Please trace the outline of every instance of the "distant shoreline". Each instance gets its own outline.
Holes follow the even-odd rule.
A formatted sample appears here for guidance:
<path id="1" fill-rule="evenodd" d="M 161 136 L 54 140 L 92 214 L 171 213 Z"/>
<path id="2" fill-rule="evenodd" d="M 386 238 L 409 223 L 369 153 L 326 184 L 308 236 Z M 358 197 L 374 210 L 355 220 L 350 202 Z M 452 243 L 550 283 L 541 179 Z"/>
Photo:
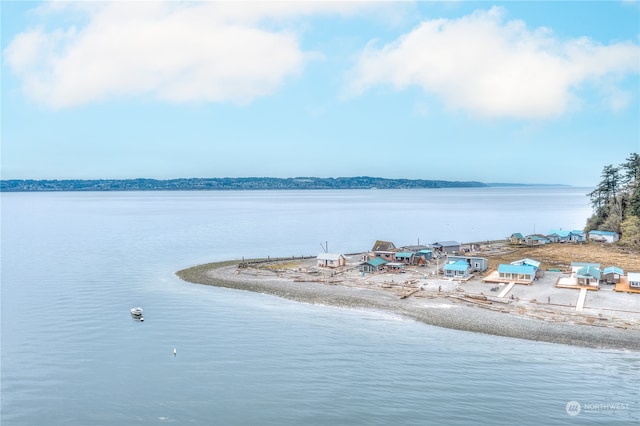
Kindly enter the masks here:
<path id="1" fill-rule="evenodd" d="M 12 179 L 0 180 L 0 192 L 74 192 L 107 191 L 217 191 L 240 190 L 311 190 L 344 189 L 430 189 L 453 188 L 479 188 L 498 187 L 502 188 L 545 187 L 568 187 L 568 185 L 507 183 L 486 183 L 475 181 L 459 181 L 408 179 L 392 179 L 363 176 L 353 177 L 325 178 L 311 177 L 280 178 L 260 177 L 222 178 L 188 178 L 161 180 L 140 178 L 136 179 L 78 179 L 56 180 Z"/>
<path id="2" fill-rule="evenodd" d="M 637 328 L 615 328 L 564 322 L 546 321 L 518 315 L 516 311 L 484 309 L 469 303 L 460 302 L 454 293 L 445 294 L 433 293 L 426 298 L 410 298 L 401 299 L 390 293 L 372 288 L 357 288 L 323 283 L 288 280 L 277 273 L 260 272 L 243 272 L 237 268 L 239 261 L 230 261 L 195 266 L 176 272 L 177 276 L 187 282 L 268 294 L 299 302 L 359 309 L 371 309 L 395 313 L 431 325 L 452 329 L 544 342 L 566 344 L 601 349 L 611 349 L 640 351 L 640 341 Z"/>

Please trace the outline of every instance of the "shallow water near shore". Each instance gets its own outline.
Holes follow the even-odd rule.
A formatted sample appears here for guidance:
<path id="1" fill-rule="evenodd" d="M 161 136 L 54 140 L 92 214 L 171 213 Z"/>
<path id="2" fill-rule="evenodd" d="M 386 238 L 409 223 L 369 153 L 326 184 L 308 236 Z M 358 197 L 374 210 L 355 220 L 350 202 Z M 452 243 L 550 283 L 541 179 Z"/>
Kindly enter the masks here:
<path id="1" fill-rule="evenodd" d="M 317 254 L 327 240 L 331 251 L 356 252 L 368 249 L 377 238 L 403 244 L 428 243 L 440 240 L 475 241 L 502 238 L 514 232 L 546 232 L 554 228 L 581 228 L 589 213 L 587 188 L 483 188 L 440 190 L 71 193 L 2 194 L 2 268 L 1 425 L 217 424 L 221 425 L 556 424 L 631 424 L 640 419 L 640 353 L 589 349 L 441 329 L 384 313 L 302 304 L 260 294 L 190 284 L 177 279 L 173 272 L 194 264 L 234 258 Z M 131 306 L 144 306 L 145 322 L 137 322 L 128 314 Z"/>

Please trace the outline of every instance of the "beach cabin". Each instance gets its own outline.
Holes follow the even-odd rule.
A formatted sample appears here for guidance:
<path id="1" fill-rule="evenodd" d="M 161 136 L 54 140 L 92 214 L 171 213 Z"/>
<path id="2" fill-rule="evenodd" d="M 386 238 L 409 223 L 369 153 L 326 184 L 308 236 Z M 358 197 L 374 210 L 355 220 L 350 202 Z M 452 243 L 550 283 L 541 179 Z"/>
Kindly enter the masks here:
<path id="1" fill-rule="evenodd" d="M 591 266 L 595 268 L 600 269 L 601 264 L 595 263 L 575 262 L 571 262 L 571 269 L 573 274 L 575 274 L 577 270 L 585 266 Z"/>
<path id="2" fill-rule="evenodd" d="M 414 253 L 412 252 L 402 251 L 404 252 L 396 252 L 395 254 L 395 260 L 404 264 L 410 264 L 412 260 Z"/>
<path id="3" fill-rule="evenodd" d="M 595 242 L 606 243 L 616 243 L 619 239 L 619 235 L 615 232 L 595 230 L 591 230 L 588 235 L 590 240 Z"/>
<path id="4" fill-rule="evenodd" d="M 432 251 L 427 249 L 421 249 L 414 253 L 412 258 L 411 263 L 415 265 L 423 265 L 427 264 L 430 259 L 432 259 L 433 255 Z"/>
<path id="5" fill-rule="evenodd" d="M 577 284 L 581 286 L 586 286 L 599 287 L 599 283 L 601 278 L 601 272 L 599 268 L 592 265 L 587 265 L 578 269 L 575 273 L 575 277 L 577 280 Z"/>
<path id="6" fill-rule="evenodd" d="M 570 234 L 569 238 L 570 242 L 578 243 L 582 243 L 586 242 L 585 232 L 581 230 L 574 230 L 570 232 Z"/>
<path id="7" fill-rule="evenodd" d="M 392 242 L 380 240 L 377 240 L 374 244 L 373 248 L 371 250 L 372 252 L 381 251 L 392 251 L 396 250 L 396 247 Z"/>
<path id="8" fill-rule="evenodd" d="M 359 272 L 377 272 L 383 270 L 385 266 L 389 262 L 381 258 L 373 258 L 364 262 L 359 265 Z"/>
<path id="9" fill-rule="evenodd" d="M 400 262 L 389 262 L 385 264 L 385 269 L 387 272 L 396 273 L 401 273 L 405 272 L 406 265 L 404 263 Z"/>
<path id="10" fill-rule="evenodd" d="M 450 255 L 447 262 L 454 263 L 458 261 L 463 261 L 467 263 L 470 268 L 470 272 L 485 272 L 488 268 L 488 259 L 482 257 L 470 256 L 462 256 Z"/>
<path id="11" fill-rule="evenodd" d="M 629 285 L 631 288 L 640 289 L 640 273 L 634 272 L 630 272 L 627 274 Z"/>
<path id="12" fill-rule="evenodd" d="M 454 262 L 449 262 L 444 265 L 443 269 L 445 277 L 452 278 L 465 278 L 470 276 L 471 268 L 467 261 L 463 260 L 459 260 Z"/>
<path id="13" fill-rule="evenodd" d="M 530 285 L 532 284 L 535 278 L 536 270 L 533 266 L 524 264 L 525 265 L 505 264 L 500 264 L 498 267 L 498 274 L 500 279 L 509 281 L 513 281 L 519 283 L 524 283 Z"/>
<path id="14" fill-rule="evenodd" d="M 572 273 L 571 276 L 576 280 L 576 284 L 580 286 L 589 286 L 599 288 L 599 283 L 601 276 L 600 264 L 595 263 L 573 262 L 572 261 L 571 266 Z"/>
<path id="15" fill-rule="evenodd" d="M 540 269 L 540 262 L 529 258 L 525 258 L 523 259 L 512 262 L 511 261 L 511 265 L 522 266 L 530 266 L 534 268 L 535 274 L 535 278 L 539 278 L 543 276 L 544 276 L 544 272 Z"/>
<path id="16" fill-rule="evenodd" d="M 524 236 L 520 233 L 513 233 L 509 238 L 509 242 L 513 244 L 522 244 L 526 241 L 525 240 Z"/>
<path id="17" fill-rule="evenodd" d="M 396 261 L 396 252 L 392 251 L 384 251 L 380 250 L 378 251 L 374 251 L 373 253 L 376 258 L 381 258 L 389 262 L 393 262 Z"/>
<path id="18" fill-rule="evenodd" d="M 320 267 L 336 268 L 346 265 L 346 258 L 342 254 L 328 253 L 322 253 L 317 256 L 317 266 Z"/>
<path id="19" fill-rule="evenodd" d="M 602 280 L 608 284 L 615 284 L 620 282 L 620 277 L 624 275 L 624 271 L 620 268 L 615 266 L 610 266 L 602 270 Z"/>
<path id="20" fill-rule="evenodd" d="M 546 235 L 547 239 L 554 243 L 564 243 L 570 241 L 570 237 L 571 233 L 570 231 L 560 230 L 552 230 Z"/>
<path id="21" fill-rule="evenodd" d="M 450 253 L 460 251 L 460 243 L 459 243 L 455 241 L 444 241 L 440 242 L 437 242 L 431 245 L 435 252 L 436 251 L 442 253 Z"/>
<path id="22" fill-rule="evenodd" d="M 529 246 L 533 246 L 542 245 L 546 244 L 550 242 L 549 239 L 542 235 L 538 234 L 532 234 L 534 235 L 529 235 L 525 237 L 525 244 Z"/>

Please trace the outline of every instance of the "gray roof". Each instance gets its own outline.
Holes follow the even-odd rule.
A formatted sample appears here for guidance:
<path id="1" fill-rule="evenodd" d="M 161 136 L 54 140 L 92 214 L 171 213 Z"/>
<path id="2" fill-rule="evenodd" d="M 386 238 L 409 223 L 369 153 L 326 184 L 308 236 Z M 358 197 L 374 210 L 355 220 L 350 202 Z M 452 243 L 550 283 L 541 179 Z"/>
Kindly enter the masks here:
<path id="1" fill-rule="evenodd" d="M 431 245 L 434 246 L 445 247 L 458 246 L 461 244 L 455 241 L 440 241 L 442 242 L 437 242 Z"/>

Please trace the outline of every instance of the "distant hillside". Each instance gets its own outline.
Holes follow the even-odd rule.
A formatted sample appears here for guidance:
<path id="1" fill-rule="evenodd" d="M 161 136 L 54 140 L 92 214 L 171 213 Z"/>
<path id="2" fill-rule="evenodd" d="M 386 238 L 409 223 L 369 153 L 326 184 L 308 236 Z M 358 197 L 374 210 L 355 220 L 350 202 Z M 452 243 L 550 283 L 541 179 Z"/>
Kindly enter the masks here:
<path id="1" fill-rule="evenodd" d="M 464 182 L 456 181 L 400 179 L 389 179 L 363 176 L 357 177 L 324 178 L 310 177 L 282 178 L 255 177 L 235 178 L 191 178 L 164 180 L 146 179 L 128 179 L 124 180 L 110 179 L 88 180 L 0 180 L 0 191 L 5 192 L 77 191 L 145 191 L 212 190 L 293 190 L 326 189 L 397 189 L 487 187 L 483 182 L 468 181 Z"/>

